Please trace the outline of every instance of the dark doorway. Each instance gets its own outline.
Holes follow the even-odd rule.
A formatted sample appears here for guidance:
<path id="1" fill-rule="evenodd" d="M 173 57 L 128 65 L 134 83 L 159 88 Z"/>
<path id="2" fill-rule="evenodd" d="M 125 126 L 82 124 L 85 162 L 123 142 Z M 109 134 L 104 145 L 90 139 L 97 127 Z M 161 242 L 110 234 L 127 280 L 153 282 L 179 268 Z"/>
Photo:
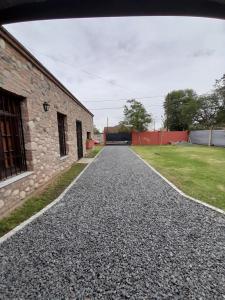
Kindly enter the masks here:
<path id="1" fill-rule="evenodd" d="M 76 125 L 77 139 L 77 145 L 78 159 L 82 158 L 83 156 L 83 148 L 82 133 L 82 125 L 81 121 L 76 121 Z"/>
<path id="2" fill-rule="evenodd" d="M 106 145 L 130 145 L 131 143 L 131 133 L 127 132 L 121 132 L 119 133 L 106 133 Z"/>

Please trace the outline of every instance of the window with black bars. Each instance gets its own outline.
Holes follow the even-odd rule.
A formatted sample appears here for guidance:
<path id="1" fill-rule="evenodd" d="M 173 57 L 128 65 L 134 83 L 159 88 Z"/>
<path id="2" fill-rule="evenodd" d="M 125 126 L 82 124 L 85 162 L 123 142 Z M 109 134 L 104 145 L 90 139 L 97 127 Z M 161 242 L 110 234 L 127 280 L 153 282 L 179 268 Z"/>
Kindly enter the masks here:
<path id="1" fill-rule="evenodd" d="M 58 125 L 59 141 L 60 152 L 60 156 L 63 156 L 67 155 L 66 138 L 66 130 L 65 128 L 66 116 L 60 113 L 57 113 Z"/>
<path id="2" fill-rule="evenodd" d="M 21 97 L 19 97 L 0 89 L 0 181 L 4 180 L 10 177 L 21 173 L 27 170 L 24 141 L 22 122 L 21 113 Z"/>

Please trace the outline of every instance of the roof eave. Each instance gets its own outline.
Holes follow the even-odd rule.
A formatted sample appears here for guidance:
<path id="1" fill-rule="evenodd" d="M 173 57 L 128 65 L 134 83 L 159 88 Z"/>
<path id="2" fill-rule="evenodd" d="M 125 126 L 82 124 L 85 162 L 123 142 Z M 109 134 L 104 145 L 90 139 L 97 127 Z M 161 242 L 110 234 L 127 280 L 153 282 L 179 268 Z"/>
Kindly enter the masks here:
<path id="1" fill-rule="evenodd" d="M 93 117 L 94 115 L 76 98 L 59 80 L 49 71 L 43 65 L 43 64 L 38 61 L 21 43 L 4 28 L 0 26 L 0 37 L 1 37 L 5 40 L 15 49 L 22 55 L 38 69 L 50 80 L 55 84 L 66 94 L 73 100 L 82 108 L 87 112 Z"/>

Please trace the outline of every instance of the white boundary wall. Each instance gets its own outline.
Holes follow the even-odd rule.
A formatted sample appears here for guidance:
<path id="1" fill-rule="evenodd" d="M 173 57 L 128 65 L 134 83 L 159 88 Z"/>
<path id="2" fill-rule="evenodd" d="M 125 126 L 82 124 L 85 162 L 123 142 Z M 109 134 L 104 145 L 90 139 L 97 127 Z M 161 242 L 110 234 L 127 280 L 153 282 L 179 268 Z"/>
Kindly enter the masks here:
<path id="1" fill-rule="evenodd" d="M 198 130 L 194 131 L 190 131 L 189 139 L 192 144 L 209 145 L 209 144 L 212 145 L 216 146 L 225 147 L 225 130 Z"/>

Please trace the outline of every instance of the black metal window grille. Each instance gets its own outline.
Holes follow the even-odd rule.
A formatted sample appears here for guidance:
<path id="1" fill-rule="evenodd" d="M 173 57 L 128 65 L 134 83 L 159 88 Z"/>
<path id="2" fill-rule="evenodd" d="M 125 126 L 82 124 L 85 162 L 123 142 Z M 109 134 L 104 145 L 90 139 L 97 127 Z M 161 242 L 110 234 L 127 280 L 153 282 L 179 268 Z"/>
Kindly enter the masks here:
<path id="1" fill-rule="evenodd" d="M 60 156 L 64 156 L 67 155 L 66 139 L 65 124 L 66 116 L 60 113 L 57 113 L 58 125 L 59 141 L 60 152 Z"/>
<path id="2" fill-rule="evenodd" d="M 27 170 L 24 142 L 23 129 L 22 125 L 21 110 L 20 103 L 21 105 L 21 98 L 13 95 L 4 91 L 0 90 L 0 181 L 4 180 L 11 176 L 19 174 Z"/>

